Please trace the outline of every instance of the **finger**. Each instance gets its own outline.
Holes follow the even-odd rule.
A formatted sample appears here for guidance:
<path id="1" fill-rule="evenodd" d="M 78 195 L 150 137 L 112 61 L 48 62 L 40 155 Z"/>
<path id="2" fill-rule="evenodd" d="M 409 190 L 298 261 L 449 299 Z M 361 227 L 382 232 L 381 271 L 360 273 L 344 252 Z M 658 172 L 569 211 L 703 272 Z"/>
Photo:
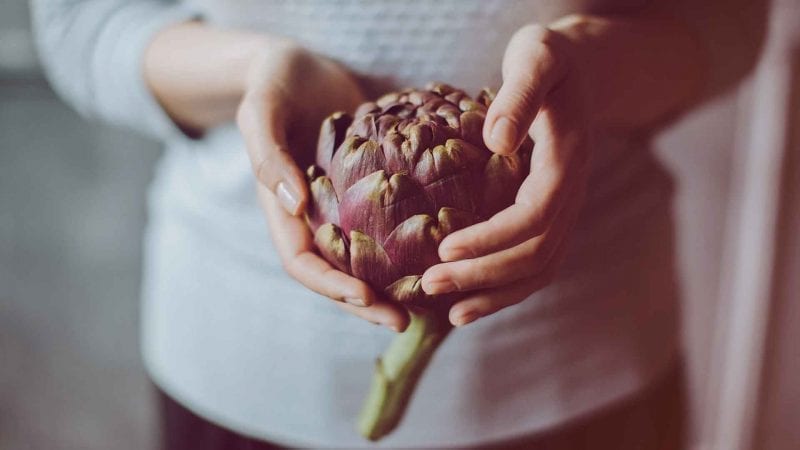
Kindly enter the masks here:
<path id="1" fill-rule="evenodd" d="M 583 188 L 587 176 L 588 160 L 588 138 L 586 129 L 580 120 L 580 114 L 575 112 L 564 102 L 557 102 L 552 105 L 548 104 L 537 119 L 534 127 L 536 144 L 532 155 L 531 172 L 520 187 L 514 204 L 496 214 L 488 220 L 458 231 L 446 237 L 439 246 L 439 256 L 444 262 L 480 256 L 511 247 L 541 234 L 547 230 L 573 191 Z M 558 90 L 555 100 L 559 100 L 562 91 Z"/>
<path id="2" fill-rule="evenodd" d="M 454 304 L 449 311 L 450 322 L 455 326 L 462 326 L 494 313 L 502 309 L 519 303 L 535 292 L 545 287 L 551 283 L 555 272 L 555 265 L 551 265 L 546 271 L 533 277 L 519 281 L 505 287 L 480 291 Z"/>
<path id="3" fill-rule="evenodd" d="M 279 105 L 286 103 L 279 99 L 279 94 L 270 94 L 252 93 L 245 96 L 237 112 L 237 122 L 243 136 L 254 173 L 259 182 L 275 193 L 282 207 L 292 215 L 298 215 L 304 210 L 308 197 L 308 193 L 304 175 L 289 153 L 286 135 L 286 118 L 284 110 Z"/>
<path id="4" fill-rule="evenodd" d="M 407 328 L 410 321 L 407 310 L 398 304 L 381 299 L 376 301 L 370 306 L 366 308 L 354 306 L 344 303 L 336 304 L 342 309 L 347 312 L 357 316 L 372 323 L 386 326 L 396 332 L 402 332 Z"/>
<path id="5" fill-rule="evenodd" d="M 274 240 L 279 255 L 287 272 L 300 283 L 318 293 L 334 300 L 360 306 L 368 306 L 374 303 L 378 297 L 366 283 L 337 270 L 326 261 L 314 253 L 313 239 L 307 226 L 302 219 L 290 215 L 278 205 L 274 195 L 263 187 L 258 189 L 259 198 L 266 213 L 268 224 L 273 235 L 280 238 Z"/>
<path id="6" fill-rule="evenodd" d="M 439 264 L 427 269 L 422 278 L 422 289 L 430 295 L 459 291 L 470 291 L 504 285 L 533 276 L 544 271 L 571 230 L 580 210 L 582 199 L 579 193 L 575 193 L 559 213 L 548 230 L 543 234 L 511 248 L 477 258 Z"/>
<path id="7" fill-rule="evenodd" d="M 541 107 L 547 94 L 557 86 L 566 73 L 565 64 L 553 44 L 555 33 L 541 26 L 529 25 L 516 32 L 509 42 L 503 59 L 503 84 L 496 97 L 488 109 L 483 131 L 484 140 L 491 151 L 502 154 L 509 154 L 514 152 L 520 144 Z"/>

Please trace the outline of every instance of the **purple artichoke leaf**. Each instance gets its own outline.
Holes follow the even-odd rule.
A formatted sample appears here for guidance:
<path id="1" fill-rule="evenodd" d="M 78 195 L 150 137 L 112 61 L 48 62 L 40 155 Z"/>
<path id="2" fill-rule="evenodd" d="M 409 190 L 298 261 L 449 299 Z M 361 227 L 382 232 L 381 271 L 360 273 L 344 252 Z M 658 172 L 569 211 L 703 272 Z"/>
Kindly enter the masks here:
<path id="1" fill-rule="evenodd" d="M 347 138 L 340 149 L 334 156 L 331 166 L 331 172 L 330 176 L 335 190 L 339 198 L 354 184 L 368 175 L 384 168 L 385 160 L 381 146 L 374 140 L 366 140 L 361 137 L 356 136 Z"/>
<path id="2" fill-rule="evenodd" d="M 439 208 L 439 211 L 437 217 L 443 238 L 452 233 L 472 225 L 478 222 L 479 218 L 476 214 L 472 212 L 449 207 Z"/>
<path id="3" fill-rule="evenodd" d="M 366 114 L 375 113 L 380 112 L 380 107 L 376 103 L 372 102 L 367 102 L 362 104 L 355 110 L 354 115 L 356 119 L 361 117 Z"/>
<path id="4" fill-rule="evenodd" d="M 327 223 L 320 226 L 316 231 L 314 235 L 314 242 L 323 258 L 339 270 L 349 274 L 351 273 L 350 266 L 350 255 L 348 243 L 342 233 L 341 229 L 337 226 L 331 223 Z"/>
<path id="5" fill-rule="evenodd" d="M 324 120 L 322 124 L 318 141 L 316 159 L 316 164 L 321 168 L 327 172 L 329 171 L 332 158 L 336 151 L 345 139 L 346 131 L 352 121 L 352 117 L 345 113 L 341 112 L 336 112 Z"/>
<path id="6" fill-rule="evenodd" d="M 380 170 L 360 180 L 346 191 L 339 205 L 339 215 L 341 219 L 341 225 L 347 234 L 354 230 L 365 233 L 373 237 L 377 242 L 383 242 L 399 223 L 416 214 L 432 214 L 433 209 L 425 192 L 420 186 L 404 173 L 395 174 L 387 179 L 386 171 Z"/>
<path id="7" fill-rule="evenodd" d="M 474 200 L 472 181 L 467 173 L 457 173 L 438 180 L 425 186 L 424 189 L 429 198 L 432 205 L 437 210 L 444 207 L 450 207 L 466 211 L 475 211 L 476 207 Z"/>
<path id="8" fill-rule="evenodd" d="M 485 119 L 485 112 L 480 110 L 472 110 L 461 113 L 459 116 L 460 127 L 462 135 L 467 142 L 480 144 L 484 148 L 482 133 L 483 126 Z"/>
<path id="9" fill-rule="evenodd" d="M 377 117 L 375 113 L 368 113 L 363 116 L 356 118 L 351 125 L 348 131 L 349 136 L 356 136 L 365 139 L 371 139 L 373 140 L 378 139 L 378 129 L 376 121 Z"/>
<path id="10" fill-rule="evenodd" d="M 310 183 L 309 187 L 311 198 L 306 211 L 306 215 L 310 226 L 314 232 L 324 223 L 339 223 L 338 199 L 330 179 L 326 176 L 318 176 Z"/>
<path id="11" fill-rule="evenodd" d="M 386 239 L 383 246 L 387 254 L 397 269 L 400 275 L 421 275 L 427 268 L 440 262 L 438 255 L 438 246 L 443 238 L 443 234 L 439 226 L 438 220 L 426 214 L 413 215 L 399 224 Z"/>
<path id="12" fill-rule="evenodd" d="M 514 203 L 518 189 L 524 177 L 526 169 L 523 165 L 522 158 L 518 152 L 508 156 L 496 154 L 491 156 L 485 167 L 482 199 L 480 212 L 485 217 L 490 217 L 506 207 Z"/>
<path id="13" fill-rule="evenodd" d="M 421 286 L 421 275 L 411 275 L 402 277 L 397 280 L 385 288 L 384 292 L 389 299 L 405 304 L 420 304 L 433 298 L 425 293 Z"/>
<path id="14" fill-rule="evenodd" d="M 354 230 L 349 233 L 350 239 L 350 265 L 353 276 L 366 281 L 376 289 L 380 291 L 397 279 L 397 272 L 386 252 L 376 241 L 366 234 Z"/>

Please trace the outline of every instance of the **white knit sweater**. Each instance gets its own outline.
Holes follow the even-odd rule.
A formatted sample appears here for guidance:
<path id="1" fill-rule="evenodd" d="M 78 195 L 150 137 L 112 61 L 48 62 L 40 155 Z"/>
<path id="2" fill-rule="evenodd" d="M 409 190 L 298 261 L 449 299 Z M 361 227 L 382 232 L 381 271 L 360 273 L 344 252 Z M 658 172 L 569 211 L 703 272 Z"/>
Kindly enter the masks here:
<path id="1" fill-rule="evenodd" d="M 391 333 L 349 316 L 287 277 L 282 270 L 255 199 L 252 178 L 240 135 L 231 124 L 217 128 L 198 141 L 187 140 L 166 117 L 143 84 L 140 65 L 143 48 L 154 32 L 169 24 L 198 15 L 217 26 L 253 29 L 292 37 L 316 51 L 334 57 L 365 78 L 374 96 L 386 88 L 441 80 L 476 91 L 484 85 L 499 86 L 502 52 L 511 33 L 524 24 L 553 17 L 553 1 L 424 0 L 388 1 L 379 0 L 201 0 L 180 4 L 150 0 L 69 1 L 39 0 L 34 9 L 42 56 L 55 87 L 82 113 L 143 131 L 164 140 L 167 149 L 152 186 L 146 246 L 143 321 L 143 351 L 149 372 L 160 387 L 199 414 L 238 432 L 287 444 L 351 448 L 367 445 L 352 428 L 370 378 L 374 360 L 391 339 Z M 394 447 L 480 444 L 543 430 L 618 400 L 640 389 L 670 362 L 676 351 L 677 308 L 670 213 L 671 183 L 642 142 L 601 138 L 595 148 L 596 164 L 585 211 L 580 218 L 563 268 L 556 282 L 519 305 L 455 331 L 435 357 L 400 428 L 378 445 Z"/>

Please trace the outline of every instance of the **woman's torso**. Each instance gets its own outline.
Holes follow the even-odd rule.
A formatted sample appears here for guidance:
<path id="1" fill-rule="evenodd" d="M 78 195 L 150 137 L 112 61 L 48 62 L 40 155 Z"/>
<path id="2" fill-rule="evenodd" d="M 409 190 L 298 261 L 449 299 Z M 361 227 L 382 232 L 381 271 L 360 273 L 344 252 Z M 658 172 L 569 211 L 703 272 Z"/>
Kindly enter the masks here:
<path id="1" fill-rule="evenodd" d="M 148 368 L 162 388 L 200 414 L 243 433 L 289 443 L 354 447 L 363 444 L 351 426 L 370 377 L 373 361 L 391 339 L 391 333 L 355 319 L 288 278 L 282 270 L 256 202 L 253 180 L 241 139 L 232 124 L 210 131 L 202 141 L 171 141 L 151 192 L 151 222 L 147 237 L 143 347 Z M 595 147 L 595 165 L 585 209 L 577 225 L 564 266 L 555 282 L 523 303 L 453 333 L 433 361 L 402 426 L 382 443 L 389 446 L 474 444 L 534 432 L 604 405 L 639 389 L 668 362 L 675 350 L 677 307 L 672 263 L 671 182 L 643 143 L 631 139 L 600 137 Z M 553 16 L 552 2 L 459 0 L 390 2 L 369 0 L 229 1 L 200 0 L 193 2 L 213 25 L 265 31 L 291 37 L 316 51 L 335 58 L 362 76 L 374 96 L 382 89 L 441 80 L 471 90 L 500 85 L 500 65 L 506 41 L 519 26 Z"/>

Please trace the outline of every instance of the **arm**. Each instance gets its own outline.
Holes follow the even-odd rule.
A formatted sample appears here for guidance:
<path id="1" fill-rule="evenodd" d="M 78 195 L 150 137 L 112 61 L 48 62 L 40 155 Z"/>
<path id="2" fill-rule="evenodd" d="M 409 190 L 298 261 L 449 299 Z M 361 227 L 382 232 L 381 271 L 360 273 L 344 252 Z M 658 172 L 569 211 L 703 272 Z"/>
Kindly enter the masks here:
<path id="1" fill-rule="evenodd" d="M 609 15 L 569 15 L 546 27 L 528 25 L 517 32 L 508 44 L 503 63 L 504 83 L 487 114 L 483 137 L 492 151 L 503 154 L 514 152 L 526 133 L 536 142 L 531 163 L 531 173 L 519 190 L 515 203 L 486 221 L 456 232 L 444 239 L 438 250 L 444 263 L 430 268 L 424 275 L 422 286 L 430 295 L 456 291 L 476 291 L 450 309 L 450 319 L 456 325 L 462 325 L 516 303 L 549 283 L 559 262 L 570 229 L 580 209 L 591 160 L 604 155 L 592 154 L 591 138 L 594 134 L 647 132 L 693 104 L 732 85 L 754 65 L 764 27 L 764 2 L 716 0 L 683 5 L 673 10 L 668 1 L 633 13 Z"/>
<path id="2" fill-rule="evenodd" d="M 149 88 L 172 119 L 185 129 L 198 133 L 219 124 L 234 120 L 237 109 L 245 93 L 252 62 L 267 52 L 276 53 L 290 44 L 286 40 L 262 34 L 214 29 L 200 22 L 188 22 L 174 25 L 156 34 L 145 52 L 143 60 L 143 74 Z"/>
<path id="3" fill-rule="evenodd" d="M 305 163 L 312 154 L 321 119 L 334 110 L 352 110 L 362 100 L 360 90 L 350 74 L 336 63 L 301 48 L 284 39 L 261 34 L 221 30 L 193 21 L 197 14 L 171 2 L 154 0 L 76 0 L 70 1 L 34 0 L 34 20 L 39 46 L 49 78 L 64 98 L 85 115 L 134 128 L 162 139 L 185 138 L 181 130 L 191 135 L 235 118 L 243 135 L 256 180 L 259 197 L 286 271 L 310 289 L 340 302 L 342 308 L 369 321 L 402 330 L 409 320 L 404 310 L 379 298 L 367 284 L 336 270 L 316 254 L 313 239 L 301 216 L 308 193 L 303 174 L 295 160 Z"/>
<path id="4" fill-rule="evenodd" d="M 196 11 L 171 1 L 153 0 L 128 1 L 124 0 L 32 0 L 31 11 L 38 49 L 46 74 L 55 90 L 72 106 L 84 116 L 131 128 L 160 139 L 176 138 L 182 134 L 159 106 L 142 78 L 142 55 L 152 36 L 165 27 L 196 17 Z"/>
<path id="5" fill-rule="evenodd" d="M 599 16 L 572 14 L 550 24 L 548 28 L 566 37 L 574 53 L 575 69 L 585 73 L 587 86 L 603 87 L 587 90 L 590 114 L 600 131 L 641 128 L 661 124 L 687 108 L 733 86 L 754 67 L 764 36 L 766 21 L 766 2 L 761 0 L 713 0 L 701 2 L 657 2 L 647 10 L 626 16 Z"/>

